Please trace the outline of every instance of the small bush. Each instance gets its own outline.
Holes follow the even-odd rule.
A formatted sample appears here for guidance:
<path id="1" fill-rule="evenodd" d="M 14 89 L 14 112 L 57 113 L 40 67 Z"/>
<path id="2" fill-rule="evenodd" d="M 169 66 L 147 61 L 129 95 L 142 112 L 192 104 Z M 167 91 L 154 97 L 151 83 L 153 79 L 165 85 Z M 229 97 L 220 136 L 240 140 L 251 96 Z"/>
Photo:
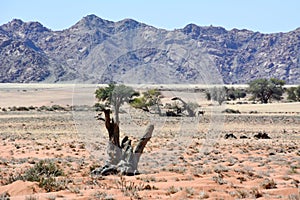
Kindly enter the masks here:
<path id="1" fill-rule="evenodd" d="M 257 189 L 259 188 L 252 188 L 250 192 L 254 198 L 259 198 L 263 196 L 262 193 Z"/>
<path id="2" fill-rule="evenodd" d="M 257 114 L 259 112 L 257 111 L 250 111 L 249 114 Z"/>
<path id="3" fill-rule="evenodd" d="M 30 181 L 39 181 L 43 178 L 41 177 L 54 177 L 61 176 L 63 175 L 63 171 L 54 163 L 49 160 L 42 160 L 37 163 L 31 168 L 25 172 L 24 177 L 25 180 Z"/>
<path id="4" fill-rule="evenodd" d="M 59 105 L 52 105 L 51 109 L 52 108 L 55 112 L 55 110 L 61 111 L 65 111 L 66 109 L 66 108 Z"/>
<path id="5" fill-rule="evenodd" d="M 238 110 L 230 109 L 228 108 L 223 111 L 221 112 L 224 113 L 236 114 L 240 114 L 240 111 Z"/>
<path id="6" fill-rule="evenodd" d="M 22 106 L 18 107 L 17 106 L 16 111 L 29 111 L 29 108 Z"/>
<path id="7" fill-rule="evenodd" d="M 39 107 L 38 111 L 39 110 L 40 111 L 54 111 L 52 107 L 43 106 Z"/>
<path id="8" fill-rule="evenodd" d="M 7 192 L 3 192 L 5 193 L 0 194 L 0 199 L 3 200 L 10 200 L 10 194 Z"/>
<path id="9" fill-rule="evenodd" d="M 277 188 L 276 184 L 273 179 L 271 180 L 267 178 L 261 183 L 261 187 L 264 189 L 272 189 Z"/>
<path id="10" fill-rule="evenodd" d="M 205 199 L 209 198 L 209 194 L 207 192 L 203 191 L 202 190 L 199 194 L 199 199 Z"/>
<path id="11" fill-rule="evenodd" d="M 177 193 L 179 190 L 173 186 L 170 186 L 167 190 L 167 195 L 169 195 Z"/>
<path id="12" fill-rule="evenodd" d="M 58 191 L 64 189 L 65 189 L 65 183 L 61 181 L 58 181 L 54 178 L 65 174 L 63 172 L 56 164 L 49 160 L 42 160 L 37 163 L 31 168 L 26 171 L 25 172 L 22 178 L 23 180 L 30 181 L 34 181 L 38 182 L 40 187 L 45 189 L 47 192 Z"/>

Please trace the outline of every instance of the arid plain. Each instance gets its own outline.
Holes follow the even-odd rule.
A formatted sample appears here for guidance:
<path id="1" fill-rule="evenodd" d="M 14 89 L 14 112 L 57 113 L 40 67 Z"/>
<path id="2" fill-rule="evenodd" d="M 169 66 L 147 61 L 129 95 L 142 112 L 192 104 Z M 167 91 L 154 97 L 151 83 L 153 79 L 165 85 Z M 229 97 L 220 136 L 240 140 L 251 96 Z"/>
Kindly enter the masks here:
<path id="1" fill-rule="evenodd" d="M 0 89 L 0 199 L 191 199 L 281 199 L 300 200 L 300 103 L 292 103 L 274 102 L 267 105 L 246 103 L 246 100 L 231 101 L 221 106 L 205 99 L 205 94 L 195 92 L 195 86 L 182 87 L 168 86 L 156 86 L 162 90 L 162 102 L 167 104 L 173 96 L 178 96 L 187 101 L 196 101 L 205 115 L 196 117 L 164 117 L 134 109 L 127 105 L 123 105 L 120 120 L 121 137 L 128 135 L 135 142 L 143 133 L 148 124 L 154 123 L 154 132 L 144 151 L 139 164 L 140 175 L 132 176 L 111 175 L 107 176 L 91 176 L 91 169 L 104 165 L 106 158 L 106 148 L 108 137 L 104 122 L 95 118 L 99 113 L 90 108 L 95 103 L 94 94 L 96 85 L 81 85 L 71 84 L 67 85 L 23 84 L 1 84 Z M 39 181 L 24 181 L 24 175 L 42 161 L 54 164 L 61 173 L 50 182 L 46 179 Z M 223 113 L 226 108 L 240 111 L 240 113 Z M 147 89 L 148 86 L 138 86 L 138 90 Z M 266 134 L 269 138 L 260 137 Z"/>

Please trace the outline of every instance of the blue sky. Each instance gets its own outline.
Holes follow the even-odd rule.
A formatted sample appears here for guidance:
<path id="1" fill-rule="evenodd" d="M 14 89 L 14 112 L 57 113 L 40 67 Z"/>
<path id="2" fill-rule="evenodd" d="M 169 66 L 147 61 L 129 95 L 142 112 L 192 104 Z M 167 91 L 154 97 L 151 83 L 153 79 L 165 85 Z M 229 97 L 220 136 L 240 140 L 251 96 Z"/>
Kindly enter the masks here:
<path id="1" fill-rule="evenodd" d="M 89 14 L 95 14 L 101 18 L 113 21 L 118 21 L 127 18 L 131 18 L 149 25 L 170 30 L 181 28 L 190 23 L 193 23 L 202 26 L 207 26 L 212 25 L 217 26 L 221 26 L 229 30 L 233 28 L 254 30 L 265 33 L 284 32 L 292 31 L 300 26 L 300 18 L 299 14 L 300 4 L 300 0 L 146 0 L 49 0 L 2 0 L 1 3 L 0 25 L 8 22 L 15 18 L 25 21 L 38 21 L 48 28 L 55 30 L 60 30 L 65 29 L 73 25 L 83 17 Z"/>

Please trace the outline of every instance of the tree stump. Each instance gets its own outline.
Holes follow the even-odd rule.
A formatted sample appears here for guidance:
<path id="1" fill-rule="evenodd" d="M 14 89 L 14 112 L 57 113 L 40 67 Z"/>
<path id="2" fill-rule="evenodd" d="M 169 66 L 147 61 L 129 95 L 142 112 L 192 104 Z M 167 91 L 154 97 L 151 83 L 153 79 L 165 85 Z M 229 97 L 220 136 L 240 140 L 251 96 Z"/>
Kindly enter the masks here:
<path id="1" fill-rule="evenodd" d="M 104 110 L 105 118 L 105 125 L 109 135 L 109 139 L 108 143 L 107 152 L 109 157 L 106 161 L 104 166 L 96 169 L 92 171 L 92 175 L 104 175 L 117 174 L 121 173 L 123 175 L 135 175 L 139 174 L 138 169 L 138 164 L 141 155 L 147 143 L 150 139 L 152 137 L 152 133 L 154 129 L 154 125 L 150 124 L 146 129 L 145 134 L 140 138 L 138 143 L 134 149 L 131 144 L 131 141 L 128 136 L 125 136 L 120 145 L 119 138 L 119 127 L 118 123 L 115 123 L 113 119 L 110 118 L 110 110 Z"/>

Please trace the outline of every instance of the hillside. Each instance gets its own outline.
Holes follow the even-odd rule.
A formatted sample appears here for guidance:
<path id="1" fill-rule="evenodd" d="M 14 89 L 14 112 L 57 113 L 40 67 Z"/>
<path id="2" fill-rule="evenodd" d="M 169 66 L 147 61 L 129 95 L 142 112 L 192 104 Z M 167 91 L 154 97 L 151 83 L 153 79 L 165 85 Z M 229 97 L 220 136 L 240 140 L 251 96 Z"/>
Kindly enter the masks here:
<path id="1" fill-rule="evenodd" d="M 251 80 L 258 78 L 267 78 L 274 77 L 285 80 L 289 84 L 300 84 L 300 28 L 287 33 L 264 34 L 247 30 L 234 29 L 229 31 L 221 27 L 202 27 L 194 24 L 190 24 L 181 29 L 170 31 L 153 27 L 130 19 L 126 19 L 116 22 L 108 21 L 93 15 L 88 15 L 69 28 L 61 31 L 52 31 L 38 22 L 24 22 L 16 18 L 8 23 L 0 26 L 0 82 L 13 82 L 17 83 L 40 82 L 54 83 L 58 82 L 97 83 L 108 83 L 112 81 L 123 83 L 133 83 L 137 84 L 148 83 L 167 84 L 186 83 L 209 84 L 213 83 L 240 84 L 247 83 Z"/>

